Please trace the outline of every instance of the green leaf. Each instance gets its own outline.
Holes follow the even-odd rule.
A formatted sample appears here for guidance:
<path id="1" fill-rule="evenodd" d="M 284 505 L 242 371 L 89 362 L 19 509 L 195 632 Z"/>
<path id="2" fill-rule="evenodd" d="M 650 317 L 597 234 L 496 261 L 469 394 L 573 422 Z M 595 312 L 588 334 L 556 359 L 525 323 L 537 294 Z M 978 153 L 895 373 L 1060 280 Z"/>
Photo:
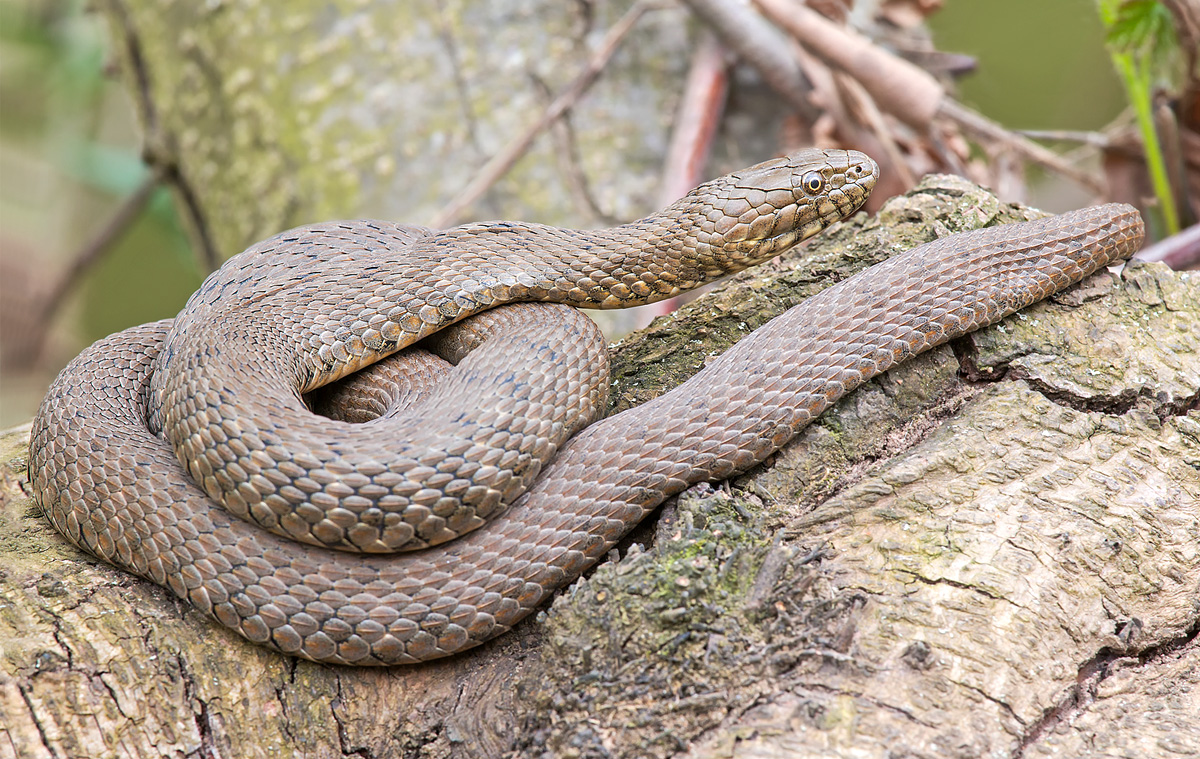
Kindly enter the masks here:
<path id="1" fill-rule="evenodd" d="M 1167 77 L 1178 50 L 1178 42 L 1176 37 L 1171 13 L 1160 0 L 1126 0 L 1118 4 L 1111 2 L 1102 4 L 1102 15 L 1109 30 L 1106 39 L 1110 51 L 1116 53 L 1127 53 L 1144 60 L 1161 77 Z M 1109 6 L 1109 15 L 1104 12 L 1104 5 Z"/>

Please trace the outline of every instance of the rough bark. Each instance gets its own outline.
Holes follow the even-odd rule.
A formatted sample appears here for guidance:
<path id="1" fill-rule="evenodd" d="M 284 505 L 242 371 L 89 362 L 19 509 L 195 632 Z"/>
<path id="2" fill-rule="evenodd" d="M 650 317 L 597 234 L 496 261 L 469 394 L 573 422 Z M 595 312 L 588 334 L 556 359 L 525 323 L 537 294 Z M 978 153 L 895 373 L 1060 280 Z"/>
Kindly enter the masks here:
<path id="1" fill-rule="evenodd" d="M 763 467 L 734 481 L 691 490 L 651 518 L 616 555 L 507 636 L 460 657 L 416 667 L 361 671 L 294 660 L 253 647 L 155 587 L 82 555 L 54 533 L 22 491 L 28 428 L 3 437 L 0 536 L 0 757 L 505 757 L 878 757 L 1195 756 L 1200 747 L 1200 387 L 1200 282 L 1156 264 L 1132 264 L 1118 274 L 1105 272 L 992 328 L 909 362 L 848 396 Z M 856 217 L 803 251 L 740 277 L 617 347 L 613 406 L 635 403 L 679 381 L 714 353 L 810 293 L 893 252 L 945 233 L 1027 216 L 963 181 L 940 176 L 886 205 L 877 218 Z"/>

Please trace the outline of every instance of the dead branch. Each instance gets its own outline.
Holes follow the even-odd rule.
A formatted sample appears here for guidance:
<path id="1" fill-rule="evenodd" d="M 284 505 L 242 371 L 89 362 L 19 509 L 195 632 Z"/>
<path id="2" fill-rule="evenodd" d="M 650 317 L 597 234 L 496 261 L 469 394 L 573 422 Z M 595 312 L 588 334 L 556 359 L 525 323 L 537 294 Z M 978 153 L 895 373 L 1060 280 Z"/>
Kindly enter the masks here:
<path id="1" fill-rule="evenodd" d="M 1103 192 L 1104 186 L 1101 180 L 1073 166 L 1051 151 L 999 125 L 947 96 L 939 83 L 927 72 L 879 47 L 869 40 L 837 24 L 794 0 L 754 0 L 755 6 L 769 19 L 793 36 L 800 44 L 831 65 L 848 73 L 858 81 L 882 109 L 917 130 L 927 132 L 936 116 L 949 119 L 979 139 L 1003 143 L 1029 160 L 1067 177 L 1098 194 Z"/>
<path id="2" fill-rule="evenodd" d="M 504 176 L 528 149 L 535 138 L 576 103 L 599 77 L 616 51 L 643 15 L 657 6 L 650 0 L 639 0 L 611 27 L 598 48 L 590 58 L 585 68 L 549 106 L 527 127 L 486 163 L 466 187 L 435 215 L 429 225 L 434 228 L 443 228 L 458 222 L 463 212 L 480 197 L 497 181 Z"/>
<path id="3" fill-rule="evenodd" d="M 692 12 L 705 22 L 722 43 L 757 70 L 767 84 L 798 112 L 813 120 L 820 114 L 809 100 L 811 86 L 804 76 L 791 50 L 788 40 L 780 34 L 778 29 L 736 0 L 684 0 Z"/>

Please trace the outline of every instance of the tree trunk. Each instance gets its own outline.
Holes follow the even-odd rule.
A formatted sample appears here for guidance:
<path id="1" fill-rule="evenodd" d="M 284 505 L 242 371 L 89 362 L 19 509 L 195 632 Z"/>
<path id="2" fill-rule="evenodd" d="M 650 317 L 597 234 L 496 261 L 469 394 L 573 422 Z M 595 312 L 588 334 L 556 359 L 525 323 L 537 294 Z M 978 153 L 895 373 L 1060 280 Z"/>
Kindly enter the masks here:
<path id="1" fill-rule="evenodd" d="M 382 218 L 426 225 L 475 178 L 484 164 L 531 125 L 594 63 L 607 35 L 636 3 L 632 0 L 601 2 L 438 0 L 368 3 L 345 0 L 287 3 L 119 0 L 98 0 L 97 5 L 109 23 L 116 62 L 130 89 L 144 134 L 146 160 L 169 180 L 196 248 L 217 261 L 291 226 L 338 218 Z M 679 94 L 686 76 L 691 47 L 686 9 L 660 5 L 640 16 L 586 94 L 552 127 L 537 134 L 516 165 L 464 213 L 468 218 L 530 218 L 556 225 L 591 226 L 637 217 L 657 208 L 658 176 Z M 748 165 L 772 152 L 781 106 L 727 124 L 723 141 L 745 151 L 728 168 Z"/>
<path id="2" fill-rule="evenodd" d="M 505 757 L 875 757 L 1194 756 L 1200 747 L 1200 446 L 1200 287 L 1192 276 L 1154 264 L 1130 264 L 1119 274 L 1101 272 L 1064 294 L 889 372 L 848 396 L 765 465 L 735 481 L 691 489 L 652 517 L 619 552 L 510 634 L 467 654 L 416 667 L 361 670 L 295 660 L 257 648 L 151 585 L 82 555 L 51 530 L 23 492 L 28 428 L 4 436 L 0 525 L 0 757 Z M 741 276 L 617 347 L 614 407 L 637 403 L 680 381 L 706 359 L 805 296 L 895 251 L 945 233 L 1027 216 L 962 180 L 936 176 L 871 219 L 859 215 L 798 253 Z"/>

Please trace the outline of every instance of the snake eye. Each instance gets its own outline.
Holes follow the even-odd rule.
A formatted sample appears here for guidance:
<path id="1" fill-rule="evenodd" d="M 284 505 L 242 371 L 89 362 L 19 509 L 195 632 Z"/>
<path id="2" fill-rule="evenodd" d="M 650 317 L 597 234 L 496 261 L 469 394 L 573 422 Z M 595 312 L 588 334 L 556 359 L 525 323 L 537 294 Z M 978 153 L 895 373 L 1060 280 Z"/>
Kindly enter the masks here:
<path id="1" fill-rule="evenodd" d="M 802 184 L 805 190 L 810 194 L 814 195 L 821 191 L 824 186 L 824 178 L 819 172 L 808 172 L 802 179 Z"/>

